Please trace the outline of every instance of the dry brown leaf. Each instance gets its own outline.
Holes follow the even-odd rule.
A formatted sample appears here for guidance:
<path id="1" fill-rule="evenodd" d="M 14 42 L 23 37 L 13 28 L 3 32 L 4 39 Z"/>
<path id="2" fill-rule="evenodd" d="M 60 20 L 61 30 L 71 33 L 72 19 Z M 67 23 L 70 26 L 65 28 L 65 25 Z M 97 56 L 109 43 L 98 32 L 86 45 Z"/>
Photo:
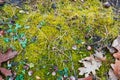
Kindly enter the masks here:
<path id="1" fill-rule="evenodd" d="M 116 48 L 118 51 L 119 53 L 120 51 L 120 36 L 119 36 L 113 41 L 112 46 L 112 47 Z"/>
<path id="2" fill-rule="evenodd" d="M 101 65 L 101 61 L 95 59 L 93 55 L 89 57 L 87 57 L 79 61 L 81 63 L 83 63 L 84 67 L 80 67 L 78 70 L 80 71 L 79 75 L 84 75 L 85 73 L 85 77 L 88 77 L 92 71 L 93 75 L 97 74 L 96 73 L 96 70 L 100 70 L 99 69 Z"/>
<path id="3" fill-rule="evenodd" d="M 4 68 L 0 68 L 0 72 L 5 76 L 8 77 L 6 76 L 11 76 L 12 74 L 11 70 L 8 70 Z"/>
<path id="4" fill-rule="evenodd" d="M 108 73 L 109 77 L 108 79 L 111 80 L 118 80 L 118 78 L 114 73 L 112 69 L 110 69 Z"/>
<path id="5" fill-rule="evenodd" d="M 13 51 L 10 49 L 9 48 L 7 52 L 3 54 L 0 52 L 0 66 L 2 62 L 5 62 L 15 57 L 18 53 L 19 52 Z"/>
<path id="6" fill-rule="evenodd" d="M 116 59 L 115 64 L 111 64 L 111 66 L 115 75 L 119 78 L 120 78 L 120 61 Z"/>
<path id="7" fill-rule="evenodd" d="M 120 61 L 120 52 L 115 53 L 113 54 L 114 58 L 119 59 Z"/>
<path id="8" fill-rule="evenodd" d="M 91 76 L 89 76 L 85 78 L 78 78 L 78 80 L 93 80 L 93 77 Z"/>
<path id="9" fill-rule="evenodd" d="M 95 58 L 101 61 L 105 61 L 106 60 L 106 56 L 103 55 L 105 54 L 101 51 L 95 51 L 95 54 L 92 54 L 96 57 Z"/>
<path id="10" fill-rule="evenodd" d="M 11 76 L 12 74 L 11 70 L 7 70 L 7 69 L 1 67 L 1 65 L 2 63 L 7 61 L 15 57 L 18 53 L 19 52 L 13 51 L 11 50 L 13 49 L 8 49 L 6 53 L 2 54 L 0 51 L 0 71 L 3 75 L 7 77 L 7 76 Z M 0 80 L 3 78 L 1 77 L 0 77 Z"/>

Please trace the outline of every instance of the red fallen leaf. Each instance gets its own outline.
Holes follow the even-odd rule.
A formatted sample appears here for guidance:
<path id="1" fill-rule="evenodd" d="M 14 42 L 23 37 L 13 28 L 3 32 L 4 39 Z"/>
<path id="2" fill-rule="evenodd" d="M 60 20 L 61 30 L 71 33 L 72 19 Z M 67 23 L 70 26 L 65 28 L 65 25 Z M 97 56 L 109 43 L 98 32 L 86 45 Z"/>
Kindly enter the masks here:
<path id="1" fill-rule="evenodd" d="M 93 80 L 93 77 L 91 76 L 89 76 L 85 78 L 80 78 L 77 80 Z"/>
<path id="2" fill-rule="evenodd" d="M 0 68 L 0 72 L 5 76 L 8 77 L 6 76 L 11 76 L 12 74 L 11 70 L 8 70 L 4 68 Z"/>
<path id="3" fill-rule="evenodd" d="M 111 66 L 115 75 L 119 78 L 120 78 L 120 61 L 116 59 L 115 64 L 111 64 Z"/>
<path id="4" fill-rule="evenodd" d="M 114 58 L 119 59 L 120 61 L 120 52 L 115 53 L 113 54 Z"/>
<path id="5" fill-rule="evenodd" d="M 17 51 L 12 51 L 12 49 L 8 49 L 8 51 L 7 52 L 3 54 L 0 52 L 0 66 L 2 62 L 5 62 L 15 57 L 18 53 Z"/>

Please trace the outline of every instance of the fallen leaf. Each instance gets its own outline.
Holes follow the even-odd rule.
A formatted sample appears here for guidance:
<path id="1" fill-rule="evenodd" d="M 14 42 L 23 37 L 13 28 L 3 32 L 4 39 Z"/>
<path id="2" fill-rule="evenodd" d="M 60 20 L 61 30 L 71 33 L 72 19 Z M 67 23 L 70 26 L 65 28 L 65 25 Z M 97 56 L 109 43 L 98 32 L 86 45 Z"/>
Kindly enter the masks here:
<path id="1" fill-rule="evenodd" d="M 99 69 L 101 65 L 101 61 L 100 60 L 96 60 L 92 54 L 90 57 L 87 57 L 79 61 L 81 63 L 83 63 L 84 67 L 80 67 L 78 70 L 80 71 L 79 75 L 84 75 L 85 73 L 85 77 L 88 77 L 92 71 L 93 75 L 97 74 L 96 73 L 96 70 L 100 70 Z"/>
<path id="2" fill-rule="evenodd" d="M 109 2 L 105 2 L 104 4 L 103 2 L 103 7 L 105 8 L 109 8 L 111 6 Z"/>
<path id="3" fill-rule="evenodd" d="M 120 51 L 120 36 L 119 36 L 113 41 L 112 46 L 112 47 L 116 48 L 118 51 L 119 53 Z"/>
<path id="4" fill-rule="evenodd" d="M 120 61 L 120 52 L 115 53 L 113 54 L 114 58 L 119 59 Z"/>
<path id="5" fill-rule="evenodd" d="M 112 69 L 110 69 L 108 73 L 109 77 L 108 79 L 111 80 L 118 80 L 118 78 L 114 73 Z"/>
<path id="6" fill-rule="evenodd" d="M 6 76 L 11 76 L 12 74 L 11 70 L 8 70 L 4 68 L 0 68 L 0 72 L 5 76 L 8 77 Z"/>
<path id="7" fill-rule="evenodd" d="M 107 48 L 111 54 L 118 52 L 116 48 L 108 46 L 107 47 Z"/>
<path id="8" fill-rule="evenodd" d="M 103 55 L 106 54 L 101 51 L 95 51 L 95 54 L 92 55 L 96 56 L 94 57 L 101 61 L 105 61 L 106 59 L 107 58 Z"/>
<path id="9" fill-rule="evenodd" d="M 18 53 L 17 51 L 13 51 L 10 49 L 9 48 L 7 52 L 3 54 L 0 52 L 0 64 L 3 62 L 5 62 L 15 57 Z"/>
<path id="10" fill-rule="evenodd" d="M 93 77 L 91 76 L 89 76 L 85 78 L 78 78 L 78 80 L 93 80 Z"/>
<path id="11" fill-rule="evenodd" d="M 70 76 L 69 80 L 75 80 L 77 79 L 73 76 Z"/>
<path id="12" fill-rule="evenodd" d="M 8 49 L 6 53 L 2 54 L 4 53 L 0 52 L 0 71 L 3 75 L 7 77 L 7 76 L 11 76 L 12 74 L 11 70 L 7 70 L 7 69 L 1 67 L 1 65 L 2 63 L 7 61 L 15 57 L 18 53 L 17 51 L 12 51 L 12 49 Z M 1 74 L 0 76 L 0 80 L 2 80 Z"/>
<path id="13" fill-rule="evenodd" d="M 120 78 L 120 61 L 116 59 L 115 64 L 111 64 L 111 66 L 115 75 L 119 78 Z"/>

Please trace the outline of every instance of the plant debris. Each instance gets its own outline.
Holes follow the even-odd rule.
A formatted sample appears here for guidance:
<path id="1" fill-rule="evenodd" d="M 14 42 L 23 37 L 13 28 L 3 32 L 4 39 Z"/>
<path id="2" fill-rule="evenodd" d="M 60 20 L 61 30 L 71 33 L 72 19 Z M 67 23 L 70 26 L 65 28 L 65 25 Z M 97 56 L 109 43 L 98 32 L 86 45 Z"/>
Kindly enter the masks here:
<path id="1" fill-rule="evenodd" d="M 112 46 L 113 47 L 119 51 L 115 53 L 114 52 L 113 56 L 115 59 L 115 63 L 113 64 L 111 64 L 112 69 L 109 70 L 109 77 L 111 80 L 115 80 L 120 79 L 120 36 L 119 36 L 113 41 Z M 111 78 L 111 76 L 112 76 L 112 77 Z"/>
<path id="2" fill-rule="evenodd" d="M 3 68 L 1 67 L 3 62 L 5 62 L 13 58 L 17 55 L 18 55 L 18 52 L 16 51 L 12 51 L 12 49 L 8 49 L 7 52 L 4 53 L 4 55 L 1 51 L 0 54 L 0 71 L 3 75 L 7 77 L 7 76 L 11 76 L 12 74 L 11 70 L 9 70 L 5 68 Z"/>
<path id="3" fill-rule="evenodd" d="M 99 69 L 102 64 L 102 60 L 103 61 L 106 59 L 103 55 L 105 54 L 103 53 L 99 51 L 100 52 L 96 51 L 95 50 L 95 54 L 94 54 L 89 57 L 87 57 L 79 61 L 81 63 L 83 63 L 84 67 L 80 67 L 78 70 L 80 71 L 79 75 L 84 75 L 85 73 L 85 77 L 87 77 L 92 73 L 94 75 L 96 75 L 96 70 L 100 70 Z"/>
<path id="4" fill-rule="evenodd" d="M 89 76 L 85 78 L 80 78 L 77 80 L 93 80 L 93 77 L 91 76 Z"/>
<path id="5" fill-rule="evenodd" d="M 112 69 L 110 69 L 108 73 L 109 77 L 109 80 L 118 80 L 118 76 L 117 78 Z"/>

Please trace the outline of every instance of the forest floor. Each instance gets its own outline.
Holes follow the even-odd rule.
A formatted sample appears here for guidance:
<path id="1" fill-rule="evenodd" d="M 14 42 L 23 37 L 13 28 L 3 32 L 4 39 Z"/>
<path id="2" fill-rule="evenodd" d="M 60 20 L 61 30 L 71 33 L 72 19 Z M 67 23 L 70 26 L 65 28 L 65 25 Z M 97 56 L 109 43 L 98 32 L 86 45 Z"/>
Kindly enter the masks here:
<path id="1" fill-rule="evenodd" d="M 113 0 L 106 2 L 100 2 L 100 0 L 0 0 L 0 58 L 0 80 L 4 79 L 7 80 L 116 80 L 120 79 L 120 66 L 119 68 L 120 60 L 119 62 L 120 56 L 120 35 L 119 37 L 120 30 L 119 25 L 120 27 L 119 16 L 119 5 L 115 4 L 120 2 Z"/>

